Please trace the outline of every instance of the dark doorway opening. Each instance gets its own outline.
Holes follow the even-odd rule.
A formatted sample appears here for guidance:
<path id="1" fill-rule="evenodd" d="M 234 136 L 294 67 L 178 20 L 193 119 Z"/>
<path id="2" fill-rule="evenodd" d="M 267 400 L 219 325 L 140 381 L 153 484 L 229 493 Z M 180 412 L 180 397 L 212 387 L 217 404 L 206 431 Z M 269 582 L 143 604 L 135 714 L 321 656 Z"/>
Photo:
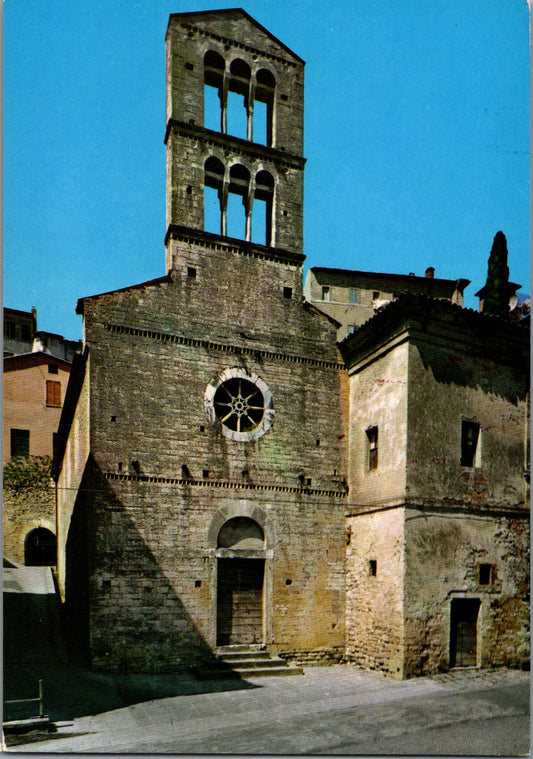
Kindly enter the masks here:
<path id="1" fill-rule="evenodd" d="M 228 645 L 262 643 L 263 631 L 263 607 L 264 559 L 218 558 L 217 585 L 217 645 L 221 646 Z"/>
<path id="2" fill-rule="evenodd" d="M 480 599 L 452 599 L 451 606 L 450 667 L 471 667 L 477 665 L 477 623 L 480 604 Z"/>
<path id="3" fill-rule="evenodd" d="M 45 528 L 38 528 L 31 531 L 26 538 L 25 545 L 25 566 L 56 566 L 56 536 L 49 530 Z"/>

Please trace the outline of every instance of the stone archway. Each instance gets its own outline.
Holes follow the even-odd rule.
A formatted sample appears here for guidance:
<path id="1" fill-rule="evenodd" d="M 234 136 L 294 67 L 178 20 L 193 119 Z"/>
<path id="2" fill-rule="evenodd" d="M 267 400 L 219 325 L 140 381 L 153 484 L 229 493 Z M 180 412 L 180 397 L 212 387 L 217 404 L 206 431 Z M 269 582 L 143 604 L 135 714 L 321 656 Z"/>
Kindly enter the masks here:
<path id="1" fill-rule="evenodd" d="M 26 535 L 24 550 L 26 566 L 55 566 L 57 561 L 56 557 L 57 553 L 57 545 L 56 536 L 50 530 L 40 527 L 33 530 Z"/>
<path id="2" fill-rule="evenodd" d="M 233 645 L 259 644 L 263 642 L 264 634 L 264 588 L 265 566 L 265 537 L 262 527 L 252 518 L 245 516 L 235 516 L 224 522 L 217 535 L 217 625 L 216 642 L 218 646 Z"/>

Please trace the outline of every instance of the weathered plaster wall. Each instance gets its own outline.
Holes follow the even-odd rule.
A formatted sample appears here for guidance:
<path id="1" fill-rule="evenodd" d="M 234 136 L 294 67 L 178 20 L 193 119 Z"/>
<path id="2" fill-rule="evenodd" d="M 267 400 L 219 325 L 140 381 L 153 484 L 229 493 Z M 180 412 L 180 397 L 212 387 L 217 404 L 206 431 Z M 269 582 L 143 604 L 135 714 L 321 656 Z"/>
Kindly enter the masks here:
<path id="1" fill-rule="evenodd" d="M 404 626 L 403 617 L 404 537 L 404 508 L 397 508 L 349 517 L 347 521 L 346 599 L 346 658 L 364 669 L 380 670 L 400 679 L 404 674 L 403 651 Z M 374 576 L 370 561 L 376 561 Z"/>
<path id="2" fill-rule="evenodd" d="M 350 506 L 376 505 L 402 502 L 405 496 L 405 478 L 407 439 L 407 379 L 408 349 L 407 344 L 401 343 L 387 351 L 378 352 L 350 372 L 350 419 L 349 462 Z M 378 466 L 373 470 L 368 469 L 368 438 L 365 430 L 373 426 L 378 426 Z"/>
<path id="3" fill-rule="evenodd" d="M 405 646 L 407 675 L 429 674 L 448 669 L 450 662 L 450 621 L 451 601 L 455 598 L 477 598 L 481 603 L 477 626 L 477 666 L 519 666 L 521 661 L 529 657 L 529 520 L 526 515 L 510 517 L 477 514 L 473 516 L 461 511 L 439 513 L 409 508 L 406 512 L 405 534 L 406 546 L 405 569 Z M 494 568 L 490 584 L 480 584 L 479 564 L 491 564 Z"/>
<path id="4" fill-rule="evenodd" d="M 421 341 L 409 346 L 409 432 L 407 456 L 407 486 L 410 499 L 422 498 L 426 502 L 460 502 L 482 509 L 493 506 L 504 507 L 524 505 L 526 493 L 524 474 L 526 466 L 525 444 L 527 375 L 520 367 L 511 366 L 477 355 L 474 346 L 434 345 Z M 478 466 L 470 468 L 461 466 L 461 423 L 463 419 L 480 423 L 480 458 Z"/>

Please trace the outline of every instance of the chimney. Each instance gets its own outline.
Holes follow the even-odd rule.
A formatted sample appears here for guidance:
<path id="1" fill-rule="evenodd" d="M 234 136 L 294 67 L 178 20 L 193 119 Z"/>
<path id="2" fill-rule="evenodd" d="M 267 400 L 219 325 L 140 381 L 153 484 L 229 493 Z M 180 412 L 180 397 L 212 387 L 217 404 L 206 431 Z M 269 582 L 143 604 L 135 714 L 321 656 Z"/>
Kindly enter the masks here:
<path id="1" fill-rule="evenodd" d="M 433 279 L 434 277 L 435 268 L 433 267 L 428 267 L 425 272 L 425 277 L 428 278 Z"/>

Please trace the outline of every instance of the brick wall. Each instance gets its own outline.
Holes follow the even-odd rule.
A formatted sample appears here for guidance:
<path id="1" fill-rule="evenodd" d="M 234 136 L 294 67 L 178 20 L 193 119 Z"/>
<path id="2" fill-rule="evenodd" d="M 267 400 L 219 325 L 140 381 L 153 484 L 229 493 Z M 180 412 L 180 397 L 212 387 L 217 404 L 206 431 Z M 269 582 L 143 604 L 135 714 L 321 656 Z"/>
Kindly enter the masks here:
<path id="1" fill-rule="evenodd" d="M 61 412 L 61 408 L 69 378 L 69 371 L 60 366 L 57 374 L 48 373 L 48 364 L 45 363 L 3 373 L 3 461 L 4 465 L 11 457 L 11 448 L 10 433 L 11 429 L 26 429 L 30 431 L 30 455 L 53 456 L 53 435 L 57 430 Z M 47 405 L 47 381 L 59 382 L 61 386 L 60 405 L 56 406 Z"/>

